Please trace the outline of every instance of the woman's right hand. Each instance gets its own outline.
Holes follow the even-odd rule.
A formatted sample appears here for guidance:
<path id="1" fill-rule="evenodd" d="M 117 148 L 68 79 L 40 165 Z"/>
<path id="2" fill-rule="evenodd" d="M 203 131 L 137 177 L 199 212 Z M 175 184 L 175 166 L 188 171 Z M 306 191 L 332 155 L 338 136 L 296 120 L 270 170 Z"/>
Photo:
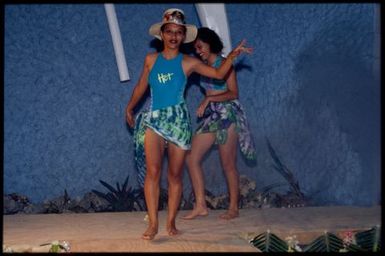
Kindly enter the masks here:
<path id="1" fill-rule="evenodd" d="M 135 122 L 134 115 L 132 110 L 127 108 L 126 111 L 126 120 L 130 127 L 133 128 L 135 124 Z"/>
<path id="2" fill-rule="evenodd" d="M 208 105 L 210 101 L 209 101 L 208 97 L 205 97 L 204 99 L 199 106 L 196 112 L 197 116 L 201 118 L 204 114 L 205 110 Z"/>

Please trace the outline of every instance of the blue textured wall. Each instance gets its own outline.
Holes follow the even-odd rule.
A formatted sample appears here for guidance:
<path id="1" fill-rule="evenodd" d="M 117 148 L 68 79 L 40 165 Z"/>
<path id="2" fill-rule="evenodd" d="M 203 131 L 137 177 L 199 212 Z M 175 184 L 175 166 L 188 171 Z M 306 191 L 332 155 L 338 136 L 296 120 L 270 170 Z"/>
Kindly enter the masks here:
<path id="1" fill-rule="evenodd" d="M 238 59 L 238 78 L 241 101 L 245 107 L 258 149 L 258 166 L 248 166 L 238 157 L 239 172 L 255 179 L 259 188 L 283 179 L 272 167 L 272 160 L 267 149 L 265 137 L 269 138 L 282 161 L 292 170 L 304 192 L 319 205 L 371 205 L 380 203 L 380 82 L 379 5 L 373 4 L 226 4 L 233 44 L 245 38 L 254 49 L 254 54 Z M 125 122 L 125 107 L 141 71 L 145 54 L 155 49 L 150 44 L 152 39 L 147 32 L 150 25 L 159 21 L 164 10 L 171 7 L 179 7 L 185 11 L 189 23 L 200 24 L 193 4 L 115 4 L 131 80 L 124 83 L 120 81 L 103 4 L 80 5 L 82 4 L 41 5 L 5 5 L 4 124 L 4 193 L 18 192 L 26 195 L 34 201 L 40 201 L 62 195 L 65 188 L 71 197 L 80 196 L 92 189 L 104 190 L 98 179 L 114 184 L 129 175 L 131 185 L 136 186 L 132 136 Z M 218 194 L 227 190 L 216 150 L 212 150 L 204 162 L 207 189 Z M 193 114 L 201 98 L 200 89 L 194 84 L 187 89 L 187 101 Z M 184 183 L 186 192 L 192 189 L 185 169 Z"/>

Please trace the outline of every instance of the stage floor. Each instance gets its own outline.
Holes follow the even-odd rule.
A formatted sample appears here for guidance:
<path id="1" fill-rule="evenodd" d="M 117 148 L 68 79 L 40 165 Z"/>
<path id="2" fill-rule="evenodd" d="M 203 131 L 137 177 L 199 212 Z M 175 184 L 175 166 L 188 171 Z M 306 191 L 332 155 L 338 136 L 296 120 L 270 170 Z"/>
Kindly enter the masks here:
<path id="1" fill-rule="evenodd" d="M 338 206 L 334 207 L 269 208 L 263 209 L 240 209 L 240 217 L 230 220 L 223 220 L 218 217 L 224 210 L 211 210 L 208 216 L 190 220 L 179 219 L 189 211 L 180 211 L 178 215 L 177 227 L 182 233 L 172 237 L 168 236 L 165 227 L 166 211 L 159 211 L 160 226 L 158 235 L 151 241 L 142 240 L 141 235 L 147 227 L 147 223 L 144 219 L 146 212 L 141 212 L 87 213 L 45 214 L 27 214 L 3 215 L 3 251 L 4 245 L 20 251 L 24 250 L 35 251 L 42 244 L 58 240 L 68 241 L 71 247 L 71 252 L 258 252 L 258 249 L 249 244 L 249 240 L 259 234 L 269 230 L 282 239 L 295 234 L 300 243 L 309 243 L 326 231 L 336 234 L 347 231 L 359 231 L 368 230 L 377 225 L 381 225 L 381 206 L 369 207 L 353 207 Z"/>

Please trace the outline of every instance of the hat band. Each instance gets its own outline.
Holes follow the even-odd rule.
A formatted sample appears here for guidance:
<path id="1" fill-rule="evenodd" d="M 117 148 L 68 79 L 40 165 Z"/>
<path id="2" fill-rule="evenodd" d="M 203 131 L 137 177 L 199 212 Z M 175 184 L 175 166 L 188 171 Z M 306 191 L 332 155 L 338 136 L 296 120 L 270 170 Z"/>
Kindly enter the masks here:
<path id="1" fill-rule="evenodd" d="M 175 11 L 171 13 L 166 13 L 163 18 L 163 23 L 175 23 L 179 25 L 183 25 L 185 24 L 184 17 L 183 13 L 179 12 L 180 11 Z"/>

